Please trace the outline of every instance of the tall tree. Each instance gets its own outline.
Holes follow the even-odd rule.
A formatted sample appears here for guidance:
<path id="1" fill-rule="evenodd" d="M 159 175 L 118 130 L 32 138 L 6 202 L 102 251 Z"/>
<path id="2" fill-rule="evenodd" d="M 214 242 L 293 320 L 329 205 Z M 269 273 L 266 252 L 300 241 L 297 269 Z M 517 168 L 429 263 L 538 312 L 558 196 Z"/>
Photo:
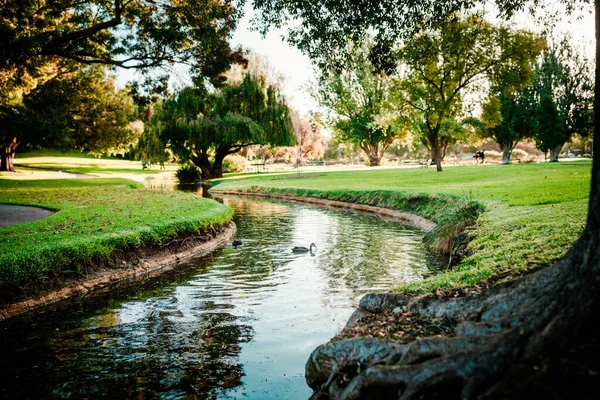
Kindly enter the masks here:
<path id="1" fill-rule="evenodd" d="M 593 398 L 597 391 L 597 374 L 580 361 L 593 362 L 598 361 L 597 328 L 600 310 L 600 158 L 593 158 L 590 198 L 586 228 L 569 253 L 550 267 L 512 282 L 497 285 L 480 293 L 457 298 L 368 295 L 360 301 L 364 310 L 398 310 L 426 316 L 452 316 L 462 321 L 453 338 L 424 338 L 405 345 L 378 339 L 341 341 L 319 347 L 307 362 L 307 379 L 311 385 L 333 398 L 354 399 L 378 396 L 390 398 L 413 399 L 429 397 L 466 398 L 528 398 L 532 396 Z M 351 1 L 254 0 L 254 4 L 260 8 L 264 25 L 279 24 L 288 17 L 299 21 L 291 30 L 291 40 L 308 53 L 314 52 L 315 57 L 332 52 L 342 53 L 346 35 L 354 35 L 358 39 L 367 32 L 377 32 L 393 41 L 409 36 L 417 29 L 433 27 L 446 12 L 469 8 L 484 1 L 458 0 L 409 0 L 401 2 L 391 0 Z M 543 2 L 522 0 L 506 1 L 495 0 L 495 4 L 505 16 L 528 5 L 538 8 Z M 600 69 L 596 63 L 595 81 L 594 135 L 600 131 Z M 600 1 L 594 0 L 596 38 L 600 39 Z M 563 0 L 569 9 L 592 3 Z M 600 141 L 594 140 L 594 154 L 600 154 Z M 600 60 L 600 41 L 596 39 L 596 60 Z M 350 370 L 357 371 L 357 377 L 346 375 Z"/>
<path id="2" fill-rule="evenodd" d="M 295 164 L 299 166 L 304 158 L 317 159 L 323 156 L 325 149 L 323 144 L 324 140 L 321 133 L 321 126 L 319 116 L 314 114 L 303 118 L 296 112 L 293 109 L 290 113 L 291 120 L 296 137 L 297 149 L 296 160 Z"/>
<path id="3" fill-rule="evenodd" d="M 389 76 L 384 72 L 378 72 L 369 58 L 370 51 L 368 45 L 362 47 L 350 44 L 352 57 L 342 68 L 329 71 L 323 71 L 319 79 L 319 86 L 314 95 L 318 101 L 328 112 L 327 118 L 329 123 L 334 129 L 336 135 L 341 141 L 353 143 L 361 148 L 368 158 L 370 166 L 379 166 L 382 157 L 386 150 L 394 141 L 404 135 L 407 123 L 406 104 L 401 101 L 391 101 L 392 92 L 395 86 L 399 85 L 399 78 Z"/>
<path id="4" fill-rule="evenodd" d="M 545 53 L 537 68 L 537 75 L 535 81 L 535 88 L 538 101 L 538 128 L 535 137 L 538 148 L 544 152 L 550 152 L 550 162 L 557 162 L 562 147 L 575 133 L 585 137 L 591 134 L 593 123 L 592 116 L 593 88 L 592 75 L 589 60 L 579 51 L 570 44 L 570 37 L 562 37 L 558 43 L 554 43 Z"/>
<path id="5" fill-rule="evenodd" d="M 536 112 L 536 105 L 533 88 L 529 87 L 516 94 L 505 94 L 501 92 L 496 95 L 491 95 L 483 106 L 479 123 L 476 123 L 476 127 L 482 137 L 491 138 L 499 144 L 503 155 L 503 164 L 509 164 L 512 152 L 520 140 L 525 138 L 534 136 L 537 131 Z"/>
<path id="6" fill-rule="evenodd" d="M 62 68 L 67 60 L 82 64 L 97 64 L 145 70 L 177 63 L 185 63 L 194 67 L 194 71 L 203 78 L 208 78 L 218 85 L 223 83 L 222 72 L 227 69 L 232 60 L 241 58 L 239 52 L 232 51 L 227 41 L 231 32 L 235 27 L 238 15 L 230 1 L 152 0 L 3 0 L 1 4 L 0 31 L 0 107 L 6 110 L 19 108 L 23 95 L 55 76 L 51 70 L 57 66 Z M 0 137 L 0 146 L 5 154 L 14 154 L 20 142 L 18 136 L 8 135 Z M 7 168 L 8 160 L 3 160 L 1 168 Z"/>
<path id="7" fill-rule="evenodd" d="M 171 151 L 183 162 L 190 161 L 202 170 L 202 179 L 211 179 L 223 176 L 223 161 L 226 156 L 238 152 L 248 146 L 260 144 L 287 146 L 295 144 L 295 138 L 289 115 L 289 110 L 284 100 L 275 88 L 266 84 L 265 79 L 246 75 L 240 83 L 225 86 L 213 94 L 209 94 L 205 89 L 189 88 L 180 91 L 175 98 L 166 101 L 159 110 L 155 111 L 144 135 L 157 135 L 163 146 Z M 144 137 L 143 143 L 154 143 L 154 141 Z M 140 149 L 149 153 L 151 149 Z"/>
<path id="8" fill-rule="evenodd" d="M 126 90 L 116 88 L 114 78 L 106 76 L 106 68 L 102 66 L 70 67 L 57 77 L 38 86 L 23 97 L 22 106 L 4 107 L 4 112 L 0 114 L 0 137 L 29 148 L 42 148 L 75 149 L 100 153 L 123 150 L 135 140 L 135 132 L 128 126 L 134 116 L 135 108 L 132 99 Z M 0 156 L 2 160 L 2 170 L 12 171 L 16 145 L 13 149 L 0 148 Z"/>
<path id="9" fill-rule="evenodd" d="M 421 113 L 425 130 L 426 141 L 431 148 L 438 172 L 442 170 L 441 163 L 443 145 L 440 141 L 440 132 L 443 122 L 458 115 L 462 108 L 462 96 L 465 91 L 484 79 L 493 80 L 495 76 L 505 75 L 519 82 L 530 80 L 532 75 L 531 54 L 539 53 L 543 45 L 542 41 L 529 32 L 493 26 L 478 15 L 472 15 L 466 18 L 454 17 L 443 22 L 439 28 L 421 33 L 410 40 L 402 50 L 402 58 L 410 68 L 410 77 L 407 81 L 406 88 L 410 97 L 409 104 Z"/>

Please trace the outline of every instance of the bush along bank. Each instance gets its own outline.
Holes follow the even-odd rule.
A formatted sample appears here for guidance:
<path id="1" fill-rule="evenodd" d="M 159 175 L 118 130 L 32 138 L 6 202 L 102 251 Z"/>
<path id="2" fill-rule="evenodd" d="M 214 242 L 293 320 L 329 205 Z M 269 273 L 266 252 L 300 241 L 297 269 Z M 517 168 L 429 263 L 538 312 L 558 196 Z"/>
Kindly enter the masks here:
<path id="1" fill-rule="evenodd" d="M 193 241 L 205 241 L 216 237 L 220 228 L 230 223 L 234 210 L 218 202 L 181 192 L 163 192 L 134 189 L 135 184 L 130 181 L 110 179 L 61 181 L 0 181 L 0 202 L 7 204 L 28 205 L 57 210 L 51 217 L 32 222 L 0 228 L 0 294 L 0 302 L 4 304 L 32 296 L 82 280 L 91 275 L 111 268 L 121 269 L 144 264 L 143 255 L 166 249 L 173 252 L 188 245 Z M 138 252 L 140 248 L 147 249 L 145 253 Z"/>
<path id="2" fill-rule="evenodd" d="M 257 186 L 253 186 L 237 190 L 240 194 L 255 194 L 280 197 L 311 198 L 377 207 L 417 215 L 435 223 L 424 235 L 424 243 L 428 251 L 444 259 L 449 270 L 429 279 L 426 284 L 417 284 L 402 287 L 408 291 L 423 291 L 436 290 L 442 287 L 452 287 L 456 282 L 468 284 L 470 280 L 463 282 L 453 276 L 453 268 L 470 255 L 468 244 L 476 233 L 476 225 L 478 218 L 484 211 L 484 206 L 477 202 L 463 197 L 445 194 L 423 194 L 405 193 L 397 191 L 383 190 L 360 191 L 356 190 L 338 190 L 328 191 L 312 189 L 286 188 L 273 188 Z M 219 187 L 215 186 L 214 191 L 219 192 Z"/>

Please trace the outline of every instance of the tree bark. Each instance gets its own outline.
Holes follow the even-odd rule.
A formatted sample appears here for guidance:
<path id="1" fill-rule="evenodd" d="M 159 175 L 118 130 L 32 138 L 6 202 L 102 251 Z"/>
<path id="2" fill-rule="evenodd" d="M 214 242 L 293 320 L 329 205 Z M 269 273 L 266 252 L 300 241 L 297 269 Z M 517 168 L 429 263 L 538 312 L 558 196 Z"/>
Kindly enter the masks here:
<path id="1" fill-rule="evenodd" d="M 223 163 L 224 159 L 229 153 L 226 151 L 218 150 L 216 154 L 215 155 L 212 167 L 213 177 L 211 178 L 221 178 L 223 175 Z"/>
<path id="2" fill-rule="evenodd" d="M 437 172 L 441 172 L 442 170 L 441 161 L 442 163 L 442 158 L 441 149 L 438 142 L 437 137 L 433 144 L 435 160 L 436 168 Z"/>
<path id="3" fill-rule="evenodd" d="M 14 155 L 16 150 L 20 143 L 16 137 L 6 146 L 0 147 L 0 171 L 9 172 L 15 172 L 13 161 L 14 161 Z"/>
<path id="4" fill-rule="evenodd" d="M 503 164 L 510 164 L 510 159 L 512 152 L 512 144 L 508 143 L 504 143 L 500 146 L 502 147 L 503 157 Z"/>
<path id="5" fill-rule="evenodd" d="M 564 144 L 563 142 L 556 147 L 552 149 L 550 149 L 550 162 L 558 162 L 558 157 L 559 159 L 560 152 Z"/>
<path id="6" fill-rule="evenodd" d="M 376 166 L 380 166 L 381 157 L 379 155 L 375 154 L 370 154 L 368 155 L 369 159 L 369 165 L 372 167 Z"/>
<path id="7" fill-rule="evenodd" d="M 201 169 L 201 179 L 206 180 L 214 178 L 213 168 L 207 154 L 202 154 L 197 156 L 192 157 L 192 161 L 194 165 Z"/>

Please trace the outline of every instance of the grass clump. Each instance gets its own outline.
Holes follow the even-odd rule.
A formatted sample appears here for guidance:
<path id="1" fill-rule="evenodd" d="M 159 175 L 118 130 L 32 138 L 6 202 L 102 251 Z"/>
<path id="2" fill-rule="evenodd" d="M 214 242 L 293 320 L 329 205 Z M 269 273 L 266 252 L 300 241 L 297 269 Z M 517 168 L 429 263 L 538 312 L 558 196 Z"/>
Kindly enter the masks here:
<path id="1" fill-rule="evenodd" d="M 179 183 L 186 184 L 199 182 L 201 179 L 201 170 L 193 164 L 186 164 L 180 166 L 176 172 L 175 176 Z"/>
<path id="2" fill-rule="evenodd" d="M 427 235 L 433 247 L 442 249 L 449 244 L 443 241 L 473 223 L 476 227 L 468 249 L 471 254 L 453 269 L 419 282 L 402 285 L 399 290 L 416 293 L 433 292 L 442 289 L 477 288 L 491 281 L 519 275 L 547 266 L 565 255 L 584 229 L 590 186 L 591 163 L 586 161 L 560 163 L 503 165 L 446 168 L 441 174 L 432 169 L 382 169 L 309 173 L 272 176 L 264 175 L 235 180 L 231 179 L 218 181 L 214 191 L 258 191 L 266 193 L 283 193 L 355 202 L 416 213 L 437 223 L 439 228 Z"/>
<path id="3" fill-rule="evenodd" d="M 116 250 L 124 250 L 140 246 L 162 245 L 178 235 L 206 230 L 213 226 L 224 224 L 232 218 L 233 210 L 217 202 L 182 192 L 161 192 L 136 189 L 141 184 L 121 179 L 86 179 L 80 180 L 17 181 L 0 180 L 0 203 L 37 206 L 58 211 L 53 216 L 37 221 L 0 228 L 0 246 L 3 250 L 0 256 L 0 288 L 21 287 L 41 282 L 48 277 L 80 273 L 91 259 L 106 259 Z"/>

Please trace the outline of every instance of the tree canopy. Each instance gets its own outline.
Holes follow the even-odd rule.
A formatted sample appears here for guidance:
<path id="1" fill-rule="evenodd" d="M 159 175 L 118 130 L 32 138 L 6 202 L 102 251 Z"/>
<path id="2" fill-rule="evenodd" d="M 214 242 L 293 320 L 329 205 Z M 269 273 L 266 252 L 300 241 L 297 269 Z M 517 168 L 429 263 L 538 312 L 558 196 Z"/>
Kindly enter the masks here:
<path id="1" fill-rule="evenodd" d="M 213 94 L 208 93 L 205 88 L 185 88 L 173 98 L 166 101 L 154 114 L 144 133 L 143 143 L 154 143 L 147 136 L 152 135 L 157 137 L 163 145 L 161 149 L 168 148 L 183 162 L 190 161 L 201 169 L 203 179 L 222 177 L 222 161 L 227 155 L 235 153 L 248 146 L 262 144 L 289 146 L 295 144 L 295 137 L 287 105 L 275 87 L 268 85 L 263 77 L 255 77 L 247 74 L 240 83 L 226 85 Z"/>
<path id="2" fill-rule="evenodd" d="M 235 9 L 229 1 L 198 1 L 108 0 L 3 0 L 0 22 L 0 47 L 4 50 L 0 59 L 0 70 L 9 71 L 23 66 L 30 67 L 40 58 L 53 56 L 70 59 L 82 63 L 97 63 L 129 68 L 148 68 L 176 62 L 192 63 L 200 68 L 205 76 L 215 76 L 214 72 L 221 73 L 229 64 L 228 58 L 231 54 L 227 40 L 237 21 Z"/>
<path id="3" fill-rule="evenodd" d="M 133 101 L 126 89 L 116 89 L 114 78 L 106 76 L 106 68 L 102 66 L 89 66 L 73 65 L 64 69 L 55 78 L 38 85 L 31 91 L 23 96 L 20 104 L 13 105 L 5 104 L 0 106 L 0 143 L 5 144 L 0 149 L 2 164 L 0 170 L 13 170 L 12 163 L 15 150 L 20 145 L 29 149 L 40 148 L 73 149 L 99 153 L 123 150 L 135 140 L 135 131 L 128 126 L 133 119 L 135 112 Z"/>
<path id="4" fill-rule="evenodd" d="M 378 72 L 369 59 L 369 48 L 368 44 L 364 46 L 349 44 L 351 59 L 341 68 L 322 72 L 319 79 L 318 89 L 314 93 L 318 101 L 328 112 L 327 116 L 328 122 L 334 129 L 336 135 L 341 141 L 353 143 L 361 148 L 367 156 L 371 166 L 378 166 L 384 153 L 394 140 L 401 138 L 407 131 L 408 118 L 406 104 L 398 98 L 392 99 L 396 87 L 400 84 L 401 78 L 397 76 L 389 76 L 384 72 Z"/>
<path id="5" fill-rule="evenodd" d="M 512 82 L 515 87 L 523 86 L 530 81 L 533 75 L 532 61 L 541 51 L 544 45 L 543 40 L 528 32 L 490 24 L 476 13 L 465 18 L 453 17 L 441 24 L 439 28 L 422 32 L 411 39 L 403 48 L 401 52 L 403 61 L 409 66 L 409 76 L 405 85 L 410 105 L 419 112 L 424 134 L 424 141 L 432 151 L 432 156 L 435 161 L 438 172 L 442 170 L 441 164 L 443 144 L 440 140 L 440 131 L 445 120 L 457 117 L 462 111 L 462 98 L 466 90 L 481 82 Z"/>

